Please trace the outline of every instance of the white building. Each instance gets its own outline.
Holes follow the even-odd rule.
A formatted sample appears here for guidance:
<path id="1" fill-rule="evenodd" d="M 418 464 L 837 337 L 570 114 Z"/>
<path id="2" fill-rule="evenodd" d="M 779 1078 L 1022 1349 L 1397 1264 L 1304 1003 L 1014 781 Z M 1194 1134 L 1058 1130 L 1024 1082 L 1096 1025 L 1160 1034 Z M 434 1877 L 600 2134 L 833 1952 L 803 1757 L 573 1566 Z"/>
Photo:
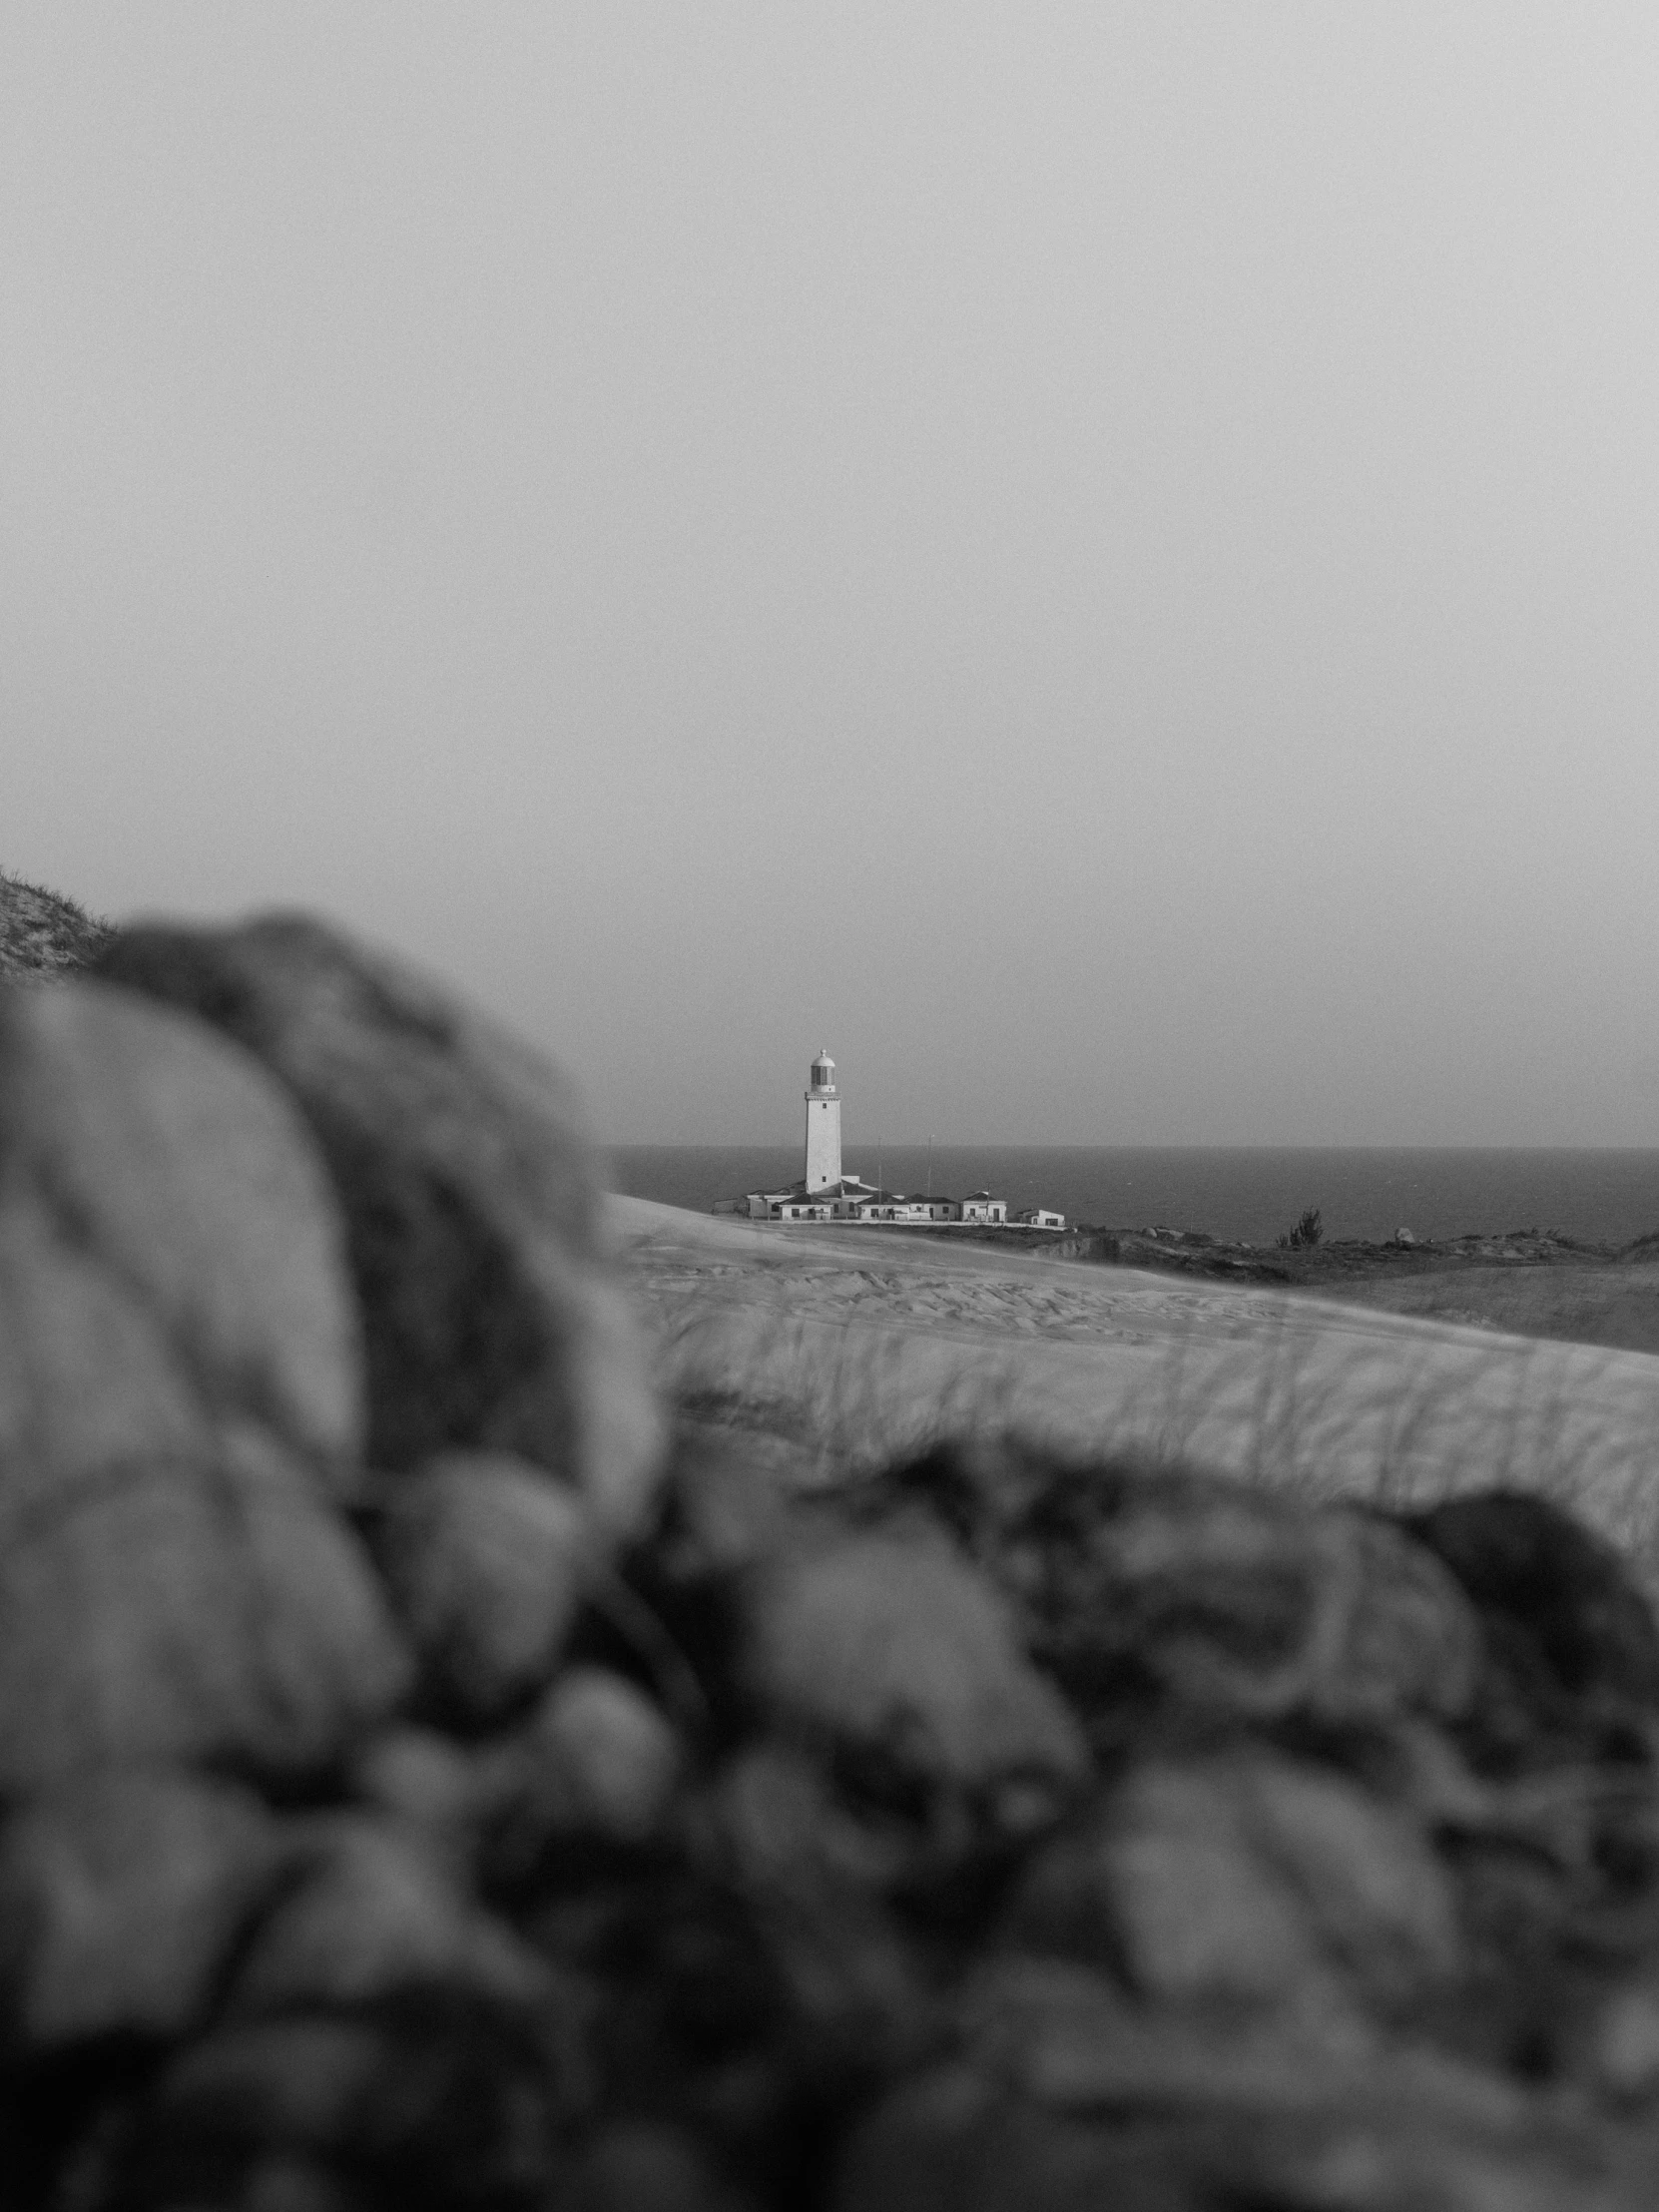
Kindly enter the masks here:
<path id="1" fill-rule="evenodd" d="M 1007 1201 L 993 1198 L 989 1192 L 983 1190 L 969 1196 L 961 1202 L 960 1219 L 965 1222 L 1007 1223 Z"/>
<path id="2" fill-rule="evenodd" d="M 855 1209 L 855 1216 L 858 1220 L 919 1224 L 960 1220 L 960 1203 L 947 1197 L 911 1196 L 880 1190 L 874 1192 Z"/>
<path id="3" fill-rule="evenodd" d="M 947 1197 L 909 1196 L 873 1187 L 843 1173 L 841 1163 L 840 1100 L 834 1081 L 834 1062 L 823 1049 L 812 1063 L 806 1102 L 805 1174 L 799 1182 L 782 1189 L 752 1191 L 743 1198 L 720 1202 L 714 1212 L 745 1214 L 754 1221 L 841 1221 L 919 1225 L 956 1222 L 1007 1223 L 1007 1202 L 982 1191 L 961 1202 Z M 1046 1227 L 1063 1227 L 1063 1217 L 1046 1213 L 1023 1217 Z"/>
<path id="4" fill-rule="evenodd" d="M 864 1207 L 879 1194 L 855 1177 L 841 1177 L 834 1183 L 811 1191 L 804 1181 L 785 1190 L 753 1192 L 743 1201 L 729 1203 L 729 1211 L 747 1211 L 751 1219 L 831 1221 L 864 1218 Z"/>
<path id="5" fill-rule="evenodd" d="M 1061 1213 L 1039 1208 L 1023 1209 L 1016 1217 L 1018 1225 L 1046 1229 L 1061 1230 L 1065 1229 L 1065 1217 Z"/>

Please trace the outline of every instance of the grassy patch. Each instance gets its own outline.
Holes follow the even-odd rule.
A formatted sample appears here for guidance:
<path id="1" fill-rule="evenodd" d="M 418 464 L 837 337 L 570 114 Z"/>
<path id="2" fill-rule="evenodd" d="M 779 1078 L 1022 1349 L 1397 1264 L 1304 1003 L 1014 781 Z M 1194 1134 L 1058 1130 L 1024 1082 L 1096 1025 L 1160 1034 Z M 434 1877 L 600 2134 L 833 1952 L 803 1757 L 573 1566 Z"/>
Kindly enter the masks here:
<path id="1" fill-rule="evenodd" d="M 115 934 L 114 924 L 88 913 L 77 901 L 0 868 L 0 980 L 29 983 L 53 979 L 79 970 L 93 959 Z"/>

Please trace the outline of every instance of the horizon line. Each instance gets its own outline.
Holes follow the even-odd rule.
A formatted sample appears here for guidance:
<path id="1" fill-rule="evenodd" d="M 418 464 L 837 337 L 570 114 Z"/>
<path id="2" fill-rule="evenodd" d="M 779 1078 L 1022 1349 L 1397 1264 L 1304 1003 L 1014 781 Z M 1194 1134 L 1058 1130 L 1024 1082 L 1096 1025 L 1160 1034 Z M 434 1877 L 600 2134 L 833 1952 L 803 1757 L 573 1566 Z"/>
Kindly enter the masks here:
<path id="1" fill-rule="evenodd" d="M 842 1142 L 843 1157 L 857 1151 L 903 1150 L 968 1151 L 991 1150 L 1059 1152 L 1582 1152 L 1659 1154 L 1659 1141 L 1649 1144 L 1578 1141 L 1372 1141 L 1357 1143 L 1251 1140 L 1156 1142 L 1142 1139 L 1104 1142 L 1008 1140 L 997 1138 L 974 1140 L 943 1140 L 923 1138 Z M 601 1150 L 613 1152 L 634 1150 L 799 1152 L 800 1140 L 776 1139 L 757 1140 L 595 1139 Z"/>

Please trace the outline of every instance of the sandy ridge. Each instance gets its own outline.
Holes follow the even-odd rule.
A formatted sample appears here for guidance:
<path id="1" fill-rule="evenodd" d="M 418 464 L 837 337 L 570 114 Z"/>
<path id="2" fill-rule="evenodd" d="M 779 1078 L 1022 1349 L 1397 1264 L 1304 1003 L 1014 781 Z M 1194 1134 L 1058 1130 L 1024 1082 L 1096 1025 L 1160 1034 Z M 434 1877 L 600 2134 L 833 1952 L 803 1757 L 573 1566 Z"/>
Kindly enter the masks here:
<path id="1" fill-rule="evenodd" d="M 1552 1343 L 1268 1290 L 1203 1283 L 933 1240 L 908 1244 L 865 1230 L 785 1230 L 714 1219 L 630 1198 L 609 1200 L 611 1233 L 657 1335 L 663 1380 L 716 1417 L 793 1441 L 804 1471 L 873 1463 L 961 1424 L 1009 1423 L 1069 1451 L 1123 1448 L 1181 1457 L 1315 1492 L 1423 1498 L 1498 1480 L 1564 1497 L 1639 1553 L 1659 1557 L 1659 1357 Z"/>

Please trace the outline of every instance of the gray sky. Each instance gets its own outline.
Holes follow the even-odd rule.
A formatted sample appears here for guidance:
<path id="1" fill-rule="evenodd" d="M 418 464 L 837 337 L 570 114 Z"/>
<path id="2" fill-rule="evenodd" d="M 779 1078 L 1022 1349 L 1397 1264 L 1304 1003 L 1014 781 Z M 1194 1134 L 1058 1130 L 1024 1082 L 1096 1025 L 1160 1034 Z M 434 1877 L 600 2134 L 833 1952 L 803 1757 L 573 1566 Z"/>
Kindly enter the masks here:
<path id="1" fill-rule="evenodd" d="M 848 1141 L 1659 1143 L 1654 920 L 1659 772 L 1659 9 L 1575 4 L 784 4 L 39 6 L 0 10 L 0 571 L 8 628 L 0 670 L 0 861 L 118 915 L 315 905 L 449 973 L 566 1061 L 612 1140 L 793 1141 L 811 1052 L 827 1042 L 841 1066 Z"/>

